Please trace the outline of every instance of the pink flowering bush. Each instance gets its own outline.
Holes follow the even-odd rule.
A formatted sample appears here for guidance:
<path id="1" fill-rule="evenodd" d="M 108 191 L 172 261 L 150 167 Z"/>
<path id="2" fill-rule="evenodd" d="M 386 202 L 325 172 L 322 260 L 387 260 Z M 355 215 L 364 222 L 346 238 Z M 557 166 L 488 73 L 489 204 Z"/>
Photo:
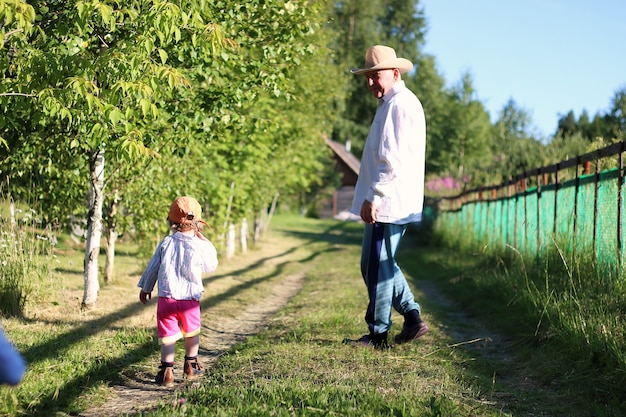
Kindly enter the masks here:
<path id="1" fill-rule="evenodd" d="M 425 185 L 426 189 L 426 194 L 435 196 L 440 195 L 453 195 L 460 192 L 462 188 L 463 183 L 466 183 L 465 178 L 462 183 L 450 176 L 445 177 L 433 177 L 428 180 Z"/>

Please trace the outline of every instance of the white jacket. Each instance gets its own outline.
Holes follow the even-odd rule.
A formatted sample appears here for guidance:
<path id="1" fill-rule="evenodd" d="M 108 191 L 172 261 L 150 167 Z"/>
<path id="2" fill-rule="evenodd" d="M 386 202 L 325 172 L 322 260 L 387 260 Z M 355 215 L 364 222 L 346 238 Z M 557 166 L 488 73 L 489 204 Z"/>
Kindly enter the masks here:
<path id="1" fill-rule="evenodd" d="M 351 210 L 354 214 L 359 215 L 363 201 L 367 200 L 377 206 L 376 218 L 377 222 L 386 223 L 403 224 L 421 221 L 424 195 L 424 182 L 426 139 L 426 128 L 424 112 L 420 101 L 405 85 L 401 80 L 394 84 L 388 93 L 382 98 L 369 131 L 362 157 L 359 174 Z"/>
<path id="2" fill-rule="evenodd" d="M 202 280 L 203 273 L 212 272 L 217 268 L 218 262 L 216 250 L 213 244 L 207 240 L 203 240 L 196 236 L 189 236 L 179 232 L 166 236 L 158 246 L 146 269 L 142 275 L 138 285 L 145 293 L 151 293 L 158 280 L 158 296 L 180 300 L 200 300 L 204 287 Z"/>

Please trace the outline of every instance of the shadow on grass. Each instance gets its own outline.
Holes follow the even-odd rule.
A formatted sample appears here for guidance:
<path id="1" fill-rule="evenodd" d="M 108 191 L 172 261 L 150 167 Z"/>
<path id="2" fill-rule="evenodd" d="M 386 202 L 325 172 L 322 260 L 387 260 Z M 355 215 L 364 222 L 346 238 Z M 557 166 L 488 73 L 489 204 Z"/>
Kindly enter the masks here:
<path id="1" fill-rule="evenodd" d="M 311 243 L 315 243 L 324 242 L 332 244 L 349 244 L 360 245 L 362 240 L 364 226 L 360 223 L 354 222 L 344 222 L 330 223 L 326 222 L 323 224 L 329 224 L 329 226 L 318 233 L 307 231 L 302 231 L 284 228 L 275 229 L 283 233 Z"/>
<path id="2" fill-rule="evenodd" d="M 123 355 L 106 360 L 98 359 L 85 366 L 86 371 L 61 384 L 55 392 L 39 393 L 31 393 L 30 396 L 37 396 L 36 400 L 29 398 L 25 399 L 29 404 L 23 404 L 30 416 L 47 416 L 66 409 L 80 396 L 103 381 L 119 383 L 122 372 L 130 366 L 158 353 L 160 349 L 155 336 L 148 341 L 142 342 L 127 349 Z M 346 237 L 342 235 L 343 225 L 339 224 L 317 233 L 306 233 L 283 231 L 281 233 L 291 234 L 303 240 L 302 244 L 270 257 L 263 258 L 252 264 L 227 274 L 215 274 L 202 279 L 205 284 L 223 277 L 244 276 L 248 273 L 268 264 L 268 262 L 285 257 L 284 261 L 273 265 L 273 269 L 267 274 L 251 280 L 247 280 L 223 293 L 202 299 L 201 308 L 223 302 L 236 296 L 245 290 L 284 273 L 287 266 L 294 263 L 303 264 L 314 261 L 318 256 L 337 249 L 330 247 L 322 247 L 303 258 L 293 260 L 299 247 L 312 244 L 316 242 L 345 243 Z M 61 358 L 74 346 L 104 330 L 111 329 L 117 321 L 132 317 L 146 307 L 137 302 L 98 318 L 87 321 L 72 330 L 59 333 L 41 342 L 22 350 L 22 354 L 31 366 L 47 359 Z M 75 366 L 70 362 L 58 366 Z"/>

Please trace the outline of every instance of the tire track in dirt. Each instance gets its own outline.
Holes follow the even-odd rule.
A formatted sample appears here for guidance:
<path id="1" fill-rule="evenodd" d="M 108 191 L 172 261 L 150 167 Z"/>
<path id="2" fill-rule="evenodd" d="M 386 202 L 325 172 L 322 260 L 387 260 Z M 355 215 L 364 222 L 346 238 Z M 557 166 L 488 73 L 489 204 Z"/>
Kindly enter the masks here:
<path id="1" fill-rule="evenodd" d="M 200 339 L 199 362 L 208 368 L 223 354 L 238 343 L 243 342 L 248 336 L 253 335 L 263 330 L 271 318 L 301 290 L 304 278 L 304 272 L 296 275 L 286 275 L 281 282 L 274 286 L 265 297 L 255 304 L 246 306 L 237 317 L 216 317 L 213 311 L 202 311 L 203 323 L 211 323 L 210 327 L 204 324 Z M 158 386 L 154 382 L 154 374 L 140 371 L 131 376 L 123 376 L 125 384 L 112 386 L 112 392 L 105 403 L 80 413 L 80 417 L 113 417 L 128 414 L 141 413 L 155 408 L 159 403 L 176 401 L 178 392 L 183 389 L 189 384 L 199 384 L 198 380 L 191 383 L 183 381 L 182 374 L 182 367 L 178 366 L 175 370 L 175 386 L 170 388 Z"/>

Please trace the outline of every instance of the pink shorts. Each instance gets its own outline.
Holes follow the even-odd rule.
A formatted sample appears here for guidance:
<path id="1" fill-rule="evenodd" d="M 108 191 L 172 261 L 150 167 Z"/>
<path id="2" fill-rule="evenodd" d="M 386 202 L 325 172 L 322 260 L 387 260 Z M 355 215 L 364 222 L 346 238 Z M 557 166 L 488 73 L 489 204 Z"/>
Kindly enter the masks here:
<path id="1" fill-rule="evenodd" d="M 157 307 L 157 324 L 159 344 L 171 344 L 184 337 L 192 337 L 198 335 L 201 329 L 200 308 L 200 302 L 197 300 L 176 300 L 171 298 L 159 297 Z"/>

